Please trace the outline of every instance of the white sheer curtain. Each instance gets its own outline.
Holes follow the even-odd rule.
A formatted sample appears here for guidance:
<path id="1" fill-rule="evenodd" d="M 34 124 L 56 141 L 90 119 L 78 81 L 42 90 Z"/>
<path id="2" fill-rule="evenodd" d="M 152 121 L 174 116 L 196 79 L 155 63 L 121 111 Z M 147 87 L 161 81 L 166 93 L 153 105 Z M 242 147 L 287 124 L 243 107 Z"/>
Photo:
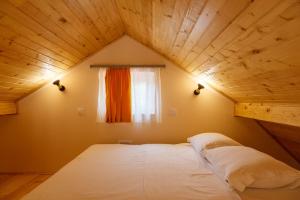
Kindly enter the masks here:
<path id="1" fill-rule="evenodd" d="M 161 93 L 160 72 L 160 68 L 131 68 L 131 78 L 132 112 L 132 122 L 149 122 L 153 121 L 160 122 L 161 120 Z"/>
<path id="2" fill-rule="evenodd" d="M 106 68 L 101 68 L 99 69 L 98 78 L 99 82 L 98 87 L 98 100 L 97 117 L 97 122 L 105 122 L 106 120 L 106 89 L 105 82 Z"/>
<path id="3" fill-rule="evenodd" d="M 131 86 L 132 122 L 161 122 L 161 93 L 160 72 L 160 68 L 130 68 L 131 78 Z M 106 68 L 100 68 L 99 71 L 98 78 L 99 82 L 98 87 L 98 99 L 97 118 L 97 122 L 106 122 L 106 91 L 105 82 Z"/>

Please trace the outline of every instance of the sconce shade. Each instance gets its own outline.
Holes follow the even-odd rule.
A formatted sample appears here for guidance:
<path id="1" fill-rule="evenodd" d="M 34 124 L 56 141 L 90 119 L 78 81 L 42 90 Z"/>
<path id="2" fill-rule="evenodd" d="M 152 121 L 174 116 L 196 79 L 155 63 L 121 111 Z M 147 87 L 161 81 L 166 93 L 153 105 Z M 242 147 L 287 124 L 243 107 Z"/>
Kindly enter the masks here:
<path id="1" fill-rule="evenodd" d="M 195 90 L 194 91 L 194 95 L 199 95 L 200 94 L 200 90 L 204 88 L 204 86 L 200 84 L 198 84 L 198 88 Z"/>
<path id="2" fill-rule="evenodd" d="M 60 91 L 65 91 L 65 86 L 64 86 L 60 84 L 60 80 L 57 80 L 53 82 L 53 85 L 57 85 Z"/>

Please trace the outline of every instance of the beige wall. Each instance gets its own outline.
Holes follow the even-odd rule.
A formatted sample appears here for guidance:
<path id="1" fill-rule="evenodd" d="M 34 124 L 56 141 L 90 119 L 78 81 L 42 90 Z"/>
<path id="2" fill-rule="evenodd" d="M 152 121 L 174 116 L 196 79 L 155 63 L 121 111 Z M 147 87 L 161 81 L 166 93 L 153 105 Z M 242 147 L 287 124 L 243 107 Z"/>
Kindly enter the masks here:
<path id="1" fill-rule="evenodd" d="M 185 142 L 187 137 L 205 131 L 215 131 L 224 133 L 244 144 L 255 147 L 295 166 L 295 162 L 252 120 L 233 117 L 233 103 L 223 96 L 209 89 L 202 90 L 200 96 L 193 96 L 192 92 L 197 84 L 190 79 L 186 73 L 159 55 L 128 37 L 125 36 L 75 67 L 61 80 L 68 90 L 64 93 L 59 92 L 56 87 L 50 84 L 42 88 L 19 102 L 19 115 L 0 117 L 0 172 L 12 172 L 29 171 L 50 172 L 56 170 L 90 145 L 96 143 L 115 143 L 120 139 L 129 139 L 136 143 L 176 143 Z M 97 69 L 90 69 L 88 65 L 96 63 L 135 64 L 166 64 L 166 68 L 161 71 L 162 87 L 162 100 L 163 108 L 161 124 L 157 124 L 136 126 L 132 124 L 104 124 L 96 123 L 97 91 Z M 78 115 L 77 110 L 78 106 L 86 109 L 82 116 Z M 177 116 L 169 115 L 172 108 L 177 110 Z"/>

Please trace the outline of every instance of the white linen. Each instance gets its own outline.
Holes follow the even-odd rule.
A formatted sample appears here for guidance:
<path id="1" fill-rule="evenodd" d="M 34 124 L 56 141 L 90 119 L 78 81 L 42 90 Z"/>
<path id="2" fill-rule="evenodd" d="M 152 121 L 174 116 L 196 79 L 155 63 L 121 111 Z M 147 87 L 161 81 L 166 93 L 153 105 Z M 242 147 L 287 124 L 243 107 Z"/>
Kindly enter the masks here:
<path id="1" fill-rule="evenodd" d="M 293 168 L 277 160 L 266 154 L 249 147 L 241 146 L 226 146 L 213 149 L 205 150 L 203 155 L 210 163 L 213 168 L 224 180 L 228 182 L 230 186 L 239 191 L 244 191 L 246 187 L 253 188 L 262 188 L 267 189 L 288 186 L 292 188 L 298 187 L 300 184 L 300 172 Z"/>
<path id="2" fill-rule="evenodd" d="M 208 149 L 224 146 L 237 146 L 241 145 L 241 144 L 230 138 L 222 134 L 218 133 L 201 133 L 188 138 L 187 137 L 187 141 L 191 143 L 196 152 L 200 153 L 201 154 L 203 150 Z"/>
<path id="3" fill-rule="evenodd" d="M 213 174 L 211 170 L 204 165 L 189 144 L 169 145 L 119 145 L 94 145 L 89 148 L 47 180 L 22 199 L 25 200 L 84 200 L 88 199 L 111 200 L 214 200 L 232 200 L 239 199 L 238 195 L 223 183 L 223 181 Z"/>
<path id="4" fill-rule="evenodd" d="M 131 78 L 131 96 L 132 118 L 132 122 L 152 122 L 150 121 L 161 122 L 161 91 L 160 72 L 160 68 L 130 68 Z"/>

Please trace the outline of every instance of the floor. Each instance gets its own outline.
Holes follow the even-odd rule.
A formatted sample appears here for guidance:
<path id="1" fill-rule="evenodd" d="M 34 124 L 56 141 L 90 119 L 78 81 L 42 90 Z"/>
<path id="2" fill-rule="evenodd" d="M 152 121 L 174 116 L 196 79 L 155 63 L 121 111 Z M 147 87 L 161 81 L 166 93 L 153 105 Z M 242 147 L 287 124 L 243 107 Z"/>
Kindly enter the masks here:
<path id="1" fill-rule="evenodd" d="M 24 195 L 28 193 L 36 187 L 47 179 L 50 175 L 48 174 L 0 174 L 0 200 L 17 200 L 24 196 Z"/>

